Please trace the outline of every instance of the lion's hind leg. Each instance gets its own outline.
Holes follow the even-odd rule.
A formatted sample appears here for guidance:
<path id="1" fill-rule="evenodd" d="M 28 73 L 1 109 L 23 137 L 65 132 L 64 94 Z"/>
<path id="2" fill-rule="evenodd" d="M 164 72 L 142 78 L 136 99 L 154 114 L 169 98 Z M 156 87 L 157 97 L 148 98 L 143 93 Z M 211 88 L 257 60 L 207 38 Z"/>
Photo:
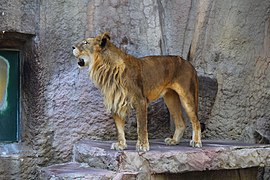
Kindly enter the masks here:
<path id="1" fill-rule="evenodd" d="M 182 116 L 181 105 L 180 99 L 178 95 L 175 91 L 171 90 L 168 90 L 164 96 L 163 98 L 164 98 L 165 103 L 167 106 L 169 110 L 170 114 L 174 121 L 175 126 L 175 130 L 174 134 L 172 138 L 167 138 L 165 139 L 165 143 L 168 145 L 175 145 L 179 143 L 181 138 L 182 138 L 186 125 L 184 120 Z"/>
<path id="2" fill-rule="evenodd" d="M 202 147 L 201 136 L 201 128 L 200 123 L 198 119 L 197 110 L 198 110 L 197 105 L 196 103 L 198 102 L 196 99 L 197 97 L 195 93 L 191 93 L 191 92 L 180 89 L 179 94 L 181 102 L 191 122 L 193 131 L 192 140 L 190 141 L 190 145 L 193 147 Z"/>
<path id="3" fill-rule="evenodd" d="M 126 149 L 127 146 L 125 137 L 124 128 L 125 124 L 125 120 L 117 115 L 115 114 L 114 113 L 113 118 L 115 122 L 118 134 L 118 141 L 116 143 L 112 143 L 111 148 L 111 149 L 118 150 L 122 151 L 122 150 Z"/>

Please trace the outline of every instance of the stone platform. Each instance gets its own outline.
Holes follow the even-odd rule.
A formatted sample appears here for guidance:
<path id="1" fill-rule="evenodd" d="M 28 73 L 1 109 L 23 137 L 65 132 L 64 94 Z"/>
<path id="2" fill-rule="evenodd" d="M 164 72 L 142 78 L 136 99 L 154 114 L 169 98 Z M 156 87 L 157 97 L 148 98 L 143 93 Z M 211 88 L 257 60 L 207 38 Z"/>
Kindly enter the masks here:
<path id="1" fill-rule="evenodd" d="M 126 150 L 120 152 L 110 149 L 112 141 L 102 141 L 84 140 L 75 144 L 73 152 L 74 154 L 73 159 L 74 163 L 59 165 L 43 168 L 43 174 L 48 175 L 43 177 L 68 175 L 69 172 L 73 177 L 76 173 L 81 173 L 85 176 L 93 177 L 90 175 L 97 174 L 92 179 L 98 179 L 99 175 L 104 174 L 105 176 L 101 179 L 110 179 L 115 178 L 120 179 L 124 179 L 124 177 L 133 177 L 133 179 L 147 179 L 151 177 L 155 174 L 176 174 L 195 171 L 222 170 L 244 169 L 249 168 L 270 166 L 270 145 L 266 145 L 248 144 L 236 142 L 203 141 L 203 148 L 195 148 L 189 147 L 187 140 L 175 146 L 166 146 L 162 140 L 150 140 L 150 152 L 135 152 L 135 141 L 127 141 L 128 147 Z"/>

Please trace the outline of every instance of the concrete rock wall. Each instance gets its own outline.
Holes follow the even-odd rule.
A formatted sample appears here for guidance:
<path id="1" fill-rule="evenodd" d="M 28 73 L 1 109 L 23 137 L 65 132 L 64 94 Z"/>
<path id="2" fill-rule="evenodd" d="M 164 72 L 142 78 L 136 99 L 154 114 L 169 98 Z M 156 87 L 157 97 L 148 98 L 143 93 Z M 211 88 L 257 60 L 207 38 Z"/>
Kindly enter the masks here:
<path id="1" fill-rule="evenodd" d="M 99 91 L 88 78 L 86 70 L 79 70 L 72 54 L 72 44 L 85 37 L 94 36 L 100 32 L 109 31 L 113 42 L 119 47 L 131 54 L 137 56 L 168 54 L 176 54 L 187 58 L 190 49 L 190 59 L 200 74 L 200 110 L 199 114 L 201 121 L 206 123 L 207 130 L 204 136 L 209 139 L 236 139 L 250 142 L 255 141 L 254 133 L 261 138 L 269 138 L 269 98 L 270 72 L 269 67 L 270 25 L 269 12 L 270 4 L 268 0 L 253 1 L 249 0 L 232 1 L 212 0 L 192 1 L 178 0 L 172 1 L 158 0 L 124 1 L 110 0 L 106 1 L 94 0 L 84 0 L 76 2 L 71 0 L 47 1 L 12 1 L 0 0 L 1 4 L 0 11 L 5 11 L 0 30 L 32 34 L 37 35 L 29 38 L 24 49 L 23 82 L 23 131 L 22 140 L 33 146 L 37 153 L 38 159 L 38 165 L 62 161 L 69 161 L 71 157 L 71 150 L 74 143 L 81 139 L 116 139 L 114 123 L 109 113 L 105 111 L 102 98 Z M 165 138 L 171 134 L 170 129 L 169 114 L 163 102 L 160 100 L 149 107 L 149 126 L 150 138 Z M 133 139 L 137 138 L 135 116 L 131 115 L 126 126 L 127 139 Z M 190 128 L 184 137 L 190 138 Z"/>
<path id="2" fill-rule="evenodd" d="M 269 123 L 269 90 L 270 74 L 269 64 L 270 60 L 269 55 L 269 29 L 270 15 L 269 13 L 270 1 L 266 0 L 254 1 L 230 1 L 230 2 L 219 0 L 216 1 L 210 0 L 199 1 L 198 8 L 198 12 L 191 50 L 191 55 L 192 61 L 199 73 L 216 78 L 218 83 L 218 91 L 216 100 L 212 110 L 210 118 L 207 123 L 208 130 L 206 134 L 206 138 L 233 139 L 242 140 L 250 142 L 254 142 L 254 135 L 255 130 L 261 129 L 260 133 L 269 138 Z M 257 124 L 258 121 L 265 122 Z M 264 127 L 260 126 L 264 123 Z"/>
<path id="3" fill-rule="evenodd" d="M 5 31 L 8 32 L 8 31 L 25 33 L 30 34 L 35 34 L 36 20 L 39 16 L 37 16 L 36 12 L 39 6 L 38 5 L 36 1 L 28 0 L 18 0 L 20 1 L 14 0 L 1 0 L 0 12 L 1 26 L 2 31 L 1 32 Z"/>

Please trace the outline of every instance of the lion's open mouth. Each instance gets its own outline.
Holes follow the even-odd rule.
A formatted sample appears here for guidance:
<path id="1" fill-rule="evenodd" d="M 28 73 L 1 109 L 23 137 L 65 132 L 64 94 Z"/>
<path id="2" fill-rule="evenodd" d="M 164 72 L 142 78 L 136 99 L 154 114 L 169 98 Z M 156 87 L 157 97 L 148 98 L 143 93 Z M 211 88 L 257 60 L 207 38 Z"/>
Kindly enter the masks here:
<path id="1" fill-rule="evenodd" d="M 80 66 L 84 66 L 85 64 L 84 59 L 82 59 L 80 58 L 78 62 L 79 67 Z"/>

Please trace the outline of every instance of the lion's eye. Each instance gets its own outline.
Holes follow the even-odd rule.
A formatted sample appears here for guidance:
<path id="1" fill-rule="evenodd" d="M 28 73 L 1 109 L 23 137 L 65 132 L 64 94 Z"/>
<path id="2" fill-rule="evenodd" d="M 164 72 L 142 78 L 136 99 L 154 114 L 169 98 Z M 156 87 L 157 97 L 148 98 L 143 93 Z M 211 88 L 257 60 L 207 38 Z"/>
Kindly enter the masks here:
<path id="1" fill-rule="evenodd" d="M 88 42 L 87 41 L 83 41 L 83 44 L 88 44 Z"/>

